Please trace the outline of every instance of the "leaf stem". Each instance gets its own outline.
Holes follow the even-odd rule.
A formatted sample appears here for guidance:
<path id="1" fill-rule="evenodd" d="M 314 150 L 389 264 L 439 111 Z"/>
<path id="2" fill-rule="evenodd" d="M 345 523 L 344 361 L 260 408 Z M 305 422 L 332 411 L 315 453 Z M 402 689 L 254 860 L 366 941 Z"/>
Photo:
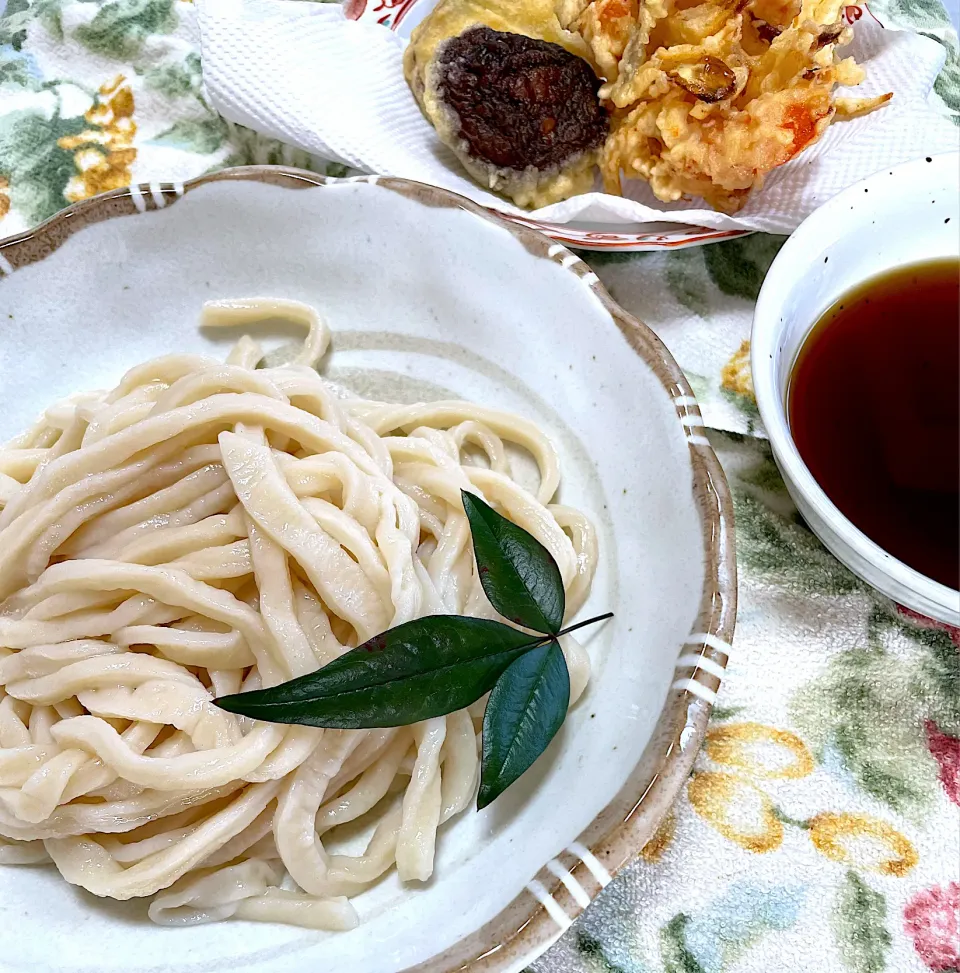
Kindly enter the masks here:
<path id="1" fill-rule="evenodd" d="M 582 628 L 613 617 L 613 612 L 608 612 L 577 623 L 556 633 L 555 638 L 571 633 Z"/>
<path id="2" fill-rule="evenodd" d="M 775 817 L 785 824 L 805 830 L 810 830 L 811 825 L 809 820 L 796 819 L 783 812 L 780 808 L 775 806 L 772 811 Z"/>

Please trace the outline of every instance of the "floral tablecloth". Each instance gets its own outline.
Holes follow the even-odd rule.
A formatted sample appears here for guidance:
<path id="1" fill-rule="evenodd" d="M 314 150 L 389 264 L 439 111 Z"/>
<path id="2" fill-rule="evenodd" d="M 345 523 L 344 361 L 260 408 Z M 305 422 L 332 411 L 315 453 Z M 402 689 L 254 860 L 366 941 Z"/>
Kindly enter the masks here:
<path id="1" fill-rule="evenodd" d="M 657 330 L 684 368 L 699 398 L 735 495 L 740 576 L 740 612 L 734 651 L 704 749 L 679 803 L 637 862 L 615 881 L 535 968 L 536 973 L 944 973 L 960 969 L 960 632 L 915 617 L 863 585 L 826 552 L 796 515 L 764 441 L 752 396 L 747 345 L 753 300 L 783 238 L 757 235 L 717 245 L 667 254 L 585 255 L 618 301 Z M 183 180 L 226 165 L 281 162 L 336 174 L 338 168 L 223 121 L 202 99 L 199 42 L 193 5 L 183 0 L 0 0 L 0 237 L 30 226 L 76 200 L 133 182 Z M 944 112 L 960 109 L 960 68 L 954 31 L 938 0 L 877 0 L 871 8 L 884 23 L 917 29 L 942 44 L 947 58 L 935 94 Z"/>

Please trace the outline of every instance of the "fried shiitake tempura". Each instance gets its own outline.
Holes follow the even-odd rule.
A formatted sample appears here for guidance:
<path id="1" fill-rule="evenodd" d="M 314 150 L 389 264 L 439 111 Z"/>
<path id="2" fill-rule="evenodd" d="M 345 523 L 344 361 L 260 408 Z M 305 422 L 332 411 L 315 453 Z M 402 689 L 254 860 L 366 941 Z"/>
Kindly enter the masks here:
<path id="1" fill-rule="evenodd" d="M 441 140 L 454 151 L 462 165 L 478 183 L 513 199 L 520 206 L 541 207 L 591 189 L 609 125 L 608 115 L 597 99 L 601 82 L 589 61 L 589 49 L 579 36 L 562 29 L 548 0 L 444 0 L 414 32 L 405 55 L 405 71 L 410 86 Z"/>

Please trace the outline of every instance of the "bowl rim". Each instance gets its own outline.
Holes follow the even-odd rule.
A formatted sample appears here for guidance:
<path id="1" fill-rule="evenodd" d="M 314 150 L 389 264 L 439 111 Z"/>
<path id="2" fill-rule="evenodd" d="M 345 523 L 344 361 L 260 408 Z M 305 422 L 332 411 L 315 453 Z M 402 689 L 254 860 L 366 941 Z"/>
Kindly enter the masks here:
<path id="1" fill-rule="evenodd" d="M 888 586 L 880 590 L 897 600 L 913 594 L 915 602 L 906 606 L 925 613 L 938 609 L 940 621 L 956 624 L 960 621 L 958 591 L 928 577 L 886 551 L 851 522 L 830 499 L 802 459 L 789 428 L 785 390 L 780 389 L 776 376 L 777 348 L 783 329 L 782 304 L 802 273 L 814 265 L 808 253 L 822 254 L 829 228 L 847 224 L 850 200 L 862 201 L 863 192 L 888 181 L 890 175 L 897 177 L 899 185 L 923 186 L 923 179 L 908 179 L 907 170 L 917 169 L 929 174 L 931 165 L 955 175 L 960 164 L 960 153 L 942 153 L 927 159 L 916 159 L 868 176 L 836 195 L 805 219 L 778 252 L 763 282 L 755 308 L 751 336 L 751 367 L 758 410 L 786 484 L 796 499 L 809 505 L 833 536 L 820 538 L 842 562 L 859 576 L 863 575 L 851 563 L 847 549 L 881 573 Z M 806 337 L 816 324 L 816 319 L 805 330 Z M 875 588 L 876 582 L 865 578 Z M 814 532 L 820 534 L 812 522 Z"/>
<path id="2" fill-rule="evenodd" d="M 153 182 L 116 189 L 73 204 L 34 228 L 0 241 L 0 279 L 47 256 L 83 227 L 111 218 L 144 214 L 174 204 L 197 187 L 220 181 L 254 181 L 299 190 L 360 183 L 394 192 L 429 207 L 455 208 L 503 228 L 535 256 L 554 262 L 592 292 L 640 358 L 649 366 L 673 402 L 678 425 L 688 444 L 693 499 L 699 513 L 704 559 L 704 576 L 696 622 L 679 649 L 673 680 L 644 753 L 613 800 L 570 845 L 542 868 L 495 917 L 448 949 L 408 969 L 409 973 L 501 973 L 532 961 L 556 941 L 586 907 L 622 868 L 634 860 L 652 837 L 687 780 L 703 739 L 729 656 L 736 618 L 737 596 L 733 502 L 726 478 L 710 443 L 697 401 L 679 366 L 653 331 L 617 305 L 588 265 L 575 254 L 534 229 L 507 220 L 447 190 L 399 178 L 372 176 L 335 178 L 284 166 L 255 165 L 224 169 L 184 182 Z"/>

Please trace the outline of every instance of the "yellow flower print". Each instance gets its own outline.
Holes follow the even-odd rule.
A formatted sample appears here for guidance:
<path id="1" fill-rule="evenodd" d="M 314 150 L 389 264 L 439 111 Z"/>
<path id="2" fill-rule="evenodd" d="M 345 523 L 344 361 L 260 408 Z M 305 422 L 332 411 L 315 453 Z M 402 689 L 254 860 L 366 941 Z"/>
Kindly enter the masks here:
<path id="1" fill-rule="evenodd" d="M 61 148 L 74 153 L 74 164 L 78 172 L 69 182 L 65 191 L 66 198 L 71 201 L 87 198 L 98 193 L 127 186 L 131 180 L 131 167 L 137 156 L 137 151 L 133 144 L 137 129 L 133 116 L 135 108 L 133 93 L 123 75 L 118 75 L 114 80 L 101 86 L 98 91 L 95 102 L 84 116 L 89 128 L 76 135 L 63 137 L 57 142 Z"/>
<path id="2" fill-rule="evenodd" d="M 814 769 L 813 758 L 802 740 L 793 733 L 751 722 L 713 727 L 706 736 L 705 749 L 707 756 L 717 764 L 738 768 L 756 778 L 766 779 L 775 778 L 796 779 L 809 775 Z"/>
<path id="3" fill-rule="evenodd" d="M 909 839 L 881 820 L 862 814 L 828 812 L 817 815 L 808 822 L 809 832 L 814 845 L 823 855 L 835 861 L 872 870 L 881 874 L 901 877 L 918 863 L 917 851 Z"/>
<path id="4" fill-rule="evenodd" d="M 675 835 L 676 821 L 675 813 L 671 810 L 664 819 L 653 836 L 641 850 L 642 857 L 648 862 L 653 863 L 659 861 L 662 856 L 671 843 Z"/>
<path id="5" fill-rule="evenodd" d="M 785 824 L 807 831 L 817 851 L 834 862 L 901 878 L 918 863 L 918 853 L 910 840 L 884 821 L 864 814 L 841 812 L 823 812 L 807 820 L 794 819 L 775 806 L 769 795 L 749 780 L 804 778 L 814 770 L 813 758 L 803 741 L 795 733 L 753 722 L 713 726 L 706 735 L 704 755 L 715 764 L 736 769 L 739 773 L 704 771 L 696 773 L 688 783 L 688 796 L 695 810 L 722 835 L 750 851 L 768 852 L 781 846 Z"/>
<path id="6" fill-rule="evenodd" d="M 688 784 L 688 796 L 695 810 L 722 835 L 750 851 L 761 853 L 770 851 L 780 846 L 783 839 L 783 825 L 776 815 L 773 803 L 766 793 L 742 778 L 733 774 L 712 772 L 702 772 L 695 775 Z"/>
<path id="7" fill-rule="evenodd" d="M 0 221 L 4 218 L 10 210 L 11 202 L 9 192 L 9 181 L 4 177 L 0 175 Z"/>
<path id="8" fill-rule="evenodd" d="M 750 364 L 750 340 L 744 340 L 738 350 L 724 366 L 721 371 L 721 388 L 755 401 L 755 397 Z"/>

